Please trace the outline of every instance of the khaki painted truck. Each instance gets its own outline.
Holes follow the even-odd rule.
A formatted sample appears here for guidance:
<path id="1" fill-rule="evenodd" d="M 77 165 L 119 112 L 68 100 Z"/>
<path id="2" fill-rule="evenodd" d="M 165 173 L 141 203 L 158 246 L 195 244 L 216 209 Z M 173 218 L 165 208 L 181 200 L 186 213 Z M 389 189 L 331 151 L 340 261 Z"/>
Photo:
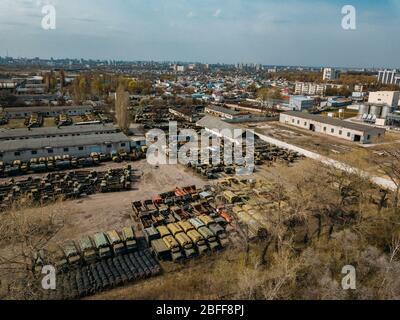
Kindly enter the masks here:
<path id="1" fill-rule="evenodd" d="M 164 226 L 160 226 L 156 228 L 160 234 L 161 238 L 164 242 L 167 247 L 170 250 L 172 259 L 174 261 L 182 260 L 183 256 L 181 252 L 180 246 L 176 239 L 174 238 L 168 228 Z"/>
<path id="2" fill-rule="evenodd" d="M 203 236 L 194 228 L 194 226 L 187 221 L 180 221 L 178 224 L 184 231 L 189 237 L 192 240 L 196 247 L 198 252 L 200 255 L 208 251 L 208 248 L 207 243 Z"/>
<path id="3" fill-rule="evenodd" d="M 224 229 L 220 225 L 216 223 L 214 219 L 206 215 L 201 215 L 203 216 L 199 216 L 199 220 L 200 220 L 217 236 L 220 243 L 222 247 L 226 247 L 229 243 L 229 241 L 226 233 Z"/>
<path id="4" fill-rule="evenodd" d="M 106 236 L 111 246 L 113 252 L 115 256 L 119 255 L 124 254 L 126 249 L 124 244 L 120 236 L 119 236 L 117 231 L 113 230 L 112 231 L 108 231 L 106 234 Z"/>
<path id="5" fill-rule="evenodd" d="M 90 237 L 86 236 L 86 237 L 81 238 L 77 243 L 84 261 L 88 264 L 90 264 L 96 262 L 97 258 L 95 247 Z"/>
<path id="6" fill-rule="evenodd" d="M 110 248 L 110 245 L 104 233 L 98 233 L 94 235 L 94 241 L 97 251 L 98 255 L 100 259 L 106 259 L 112 257 L 112 252 Z"/>
<path id="7" fill-rule="evenodd" d="M 127 228 L 123 228 L 121 233 L 122 237 L 121 237 L 123 242 L 125 243 L 126 251 L 128 254 L 137 250 L 137 243 L 135 235 L 132 227 L 125 227 Z"/>
<path id="8" fill-rule="evenodd" d="M 218 240 L 216 236 L 202 221 L 197 218 L 193 218 L 195 219 L 190 219 L 189 221 L 200 235 L 205 239 L 207 240 L 208 245 L 211 250 L 215 250 L 219 248 L 219 245 Z"/>
<path id="9" fill-rule="evenodd" d="M 179 224 L 173 223 L 168 225 L 167 226 L 167 227 L 178 242 L 181 247 L 184 251 L 186 258 L 190 258 L 196 255 L 196 253 L 193 242 L 180 226 Z"/>

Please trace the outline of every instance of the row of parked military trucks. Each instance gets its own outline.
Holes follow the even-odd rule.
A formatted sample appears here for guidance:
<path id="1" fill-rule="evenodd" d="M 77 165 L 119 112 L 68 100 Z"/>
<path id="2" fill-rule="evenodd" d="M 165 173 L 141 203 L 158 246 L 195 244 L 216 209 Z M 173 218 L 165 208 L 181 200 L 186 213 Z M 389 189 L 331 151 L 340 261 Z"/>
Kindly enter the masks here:
<path id="1" fill-rule="evenodd" d="M 159 264 L 148 249 L 147 249 L 102 260 L 92 264 L 79 267 L 57 276 L 57 285 L 56 290 L 41 290 L 41 299 L 46 300 L 72 300 L 85 297 L 136 281 L 158 275 L 161 271 Z"/>
<path id="2" fill-rule="evenodd" d="M 161 272 L 161 267 L 145 243 L 141 243 L 135 236 L 133 228 L 127 226 L 119 232 L 115 230 L 97 233 L 92 236 L 86 236 L 76 241 L 69 241 L 58 247 L 42 251 L 34 255 L 32 265 L 35 273 L 40 274 L 44 265 L 53 265 L 58 273 L 56 290 L 45 290 L 41 292 L 43 299 L 49 300 L 54 299 L 72 299 L 81 298 L 123 285 L 133 281 L 148 278 L 157 275 Z"/>
<path id="3" fill-rule="evenodd" d="M 30 177 L 26 180 L 14 181 L 14 179 L 0 185 L 0 207 L 4 210 L 8 208 L 17 202 L 37 202 L 42 204 L 46 202 L 52 202 L 60 199 L 64 200 L 78 198 L 96 193 L 117 192 L 129 190 L 134 179 L 131 166 L 128 165 L 123 168 L 115 169 L 110 169 L 106 171 L 86 171 L 82 170 L 76 171 L 71 171 L 64 173 L 50 173 L 42 177 Z"/>
<path id="4" fill-rule="evenodd" d="M 33 158 L 29 162 L 24 162 L 20 160 L 16 160 L 9 164 L 0 161 L 0 178 L 17 176 L 27 174 L 69 170 L 80 168 L 91 167 L 97 166 L 101 163 L 111 161 L 118 163 L 125 161 L 136 161 L 146 157 L 146 148 L 141 149 L 134 149 L 129 154 L 124 151 L 125 150 L 115 151 L 109 154 L 96 153 L 96 152 L 91 153 L 89 157 L 72 157 L 68 155 L 54 156 L 49 157 Z"/>
<path id="5" fill-rule="evenodd" d="M 115 230 L 109 231 L 104 233 L 102 232 L 97 233 L 92 236 L 86 236 L 76 241 L 68 241 L 62 245 L 51 248 L 46 251 L 39 251 L 33 258 L 33 265 L 36 272 L 40 272 L 44 266 L 50 263 L 55 266 L 58 273 L 63 273 L 83 266 L 92 264 L 102 260 L 138 251 L 139 247 L 132 227 L 125 227 L 119 232 Z"/>

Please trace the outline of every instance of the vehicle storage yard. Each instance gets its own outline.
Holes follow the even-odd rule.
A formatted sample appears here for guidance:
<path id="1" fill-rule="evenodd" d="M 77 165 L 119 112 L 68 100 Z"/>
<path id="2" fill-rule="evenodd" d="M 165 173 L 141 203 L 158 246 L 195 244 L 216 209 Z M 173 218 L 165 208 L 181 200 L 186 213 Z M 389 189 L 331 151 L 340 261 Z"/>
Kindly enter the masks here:
<path id="1" fill-rule="evenodd" d="M 195 186 L 199 192 L 207 185 L 212 185 L 231 176 L 224 173 L 215 181 L 210 181 L 190 168 L 180 165 L 162 165 L 155 167 L 149 165 L 146 160 L 131 162 L 133 179 L 129 190 L 121 192 L 100 193 L 92 192 L 84 193 L 82 197 L 59 203 L 64 208 L 68 207 L 64 226 L 51 242 L 61 244 L 67 241 L 77 241 L 83 237 L 110 230 L 119 230 L 132 225 L 136 233 L 140 234 L 140 219 L 132 208 L 132 204 L 136 202 L 151 199 L 161 194 L 176 190 L 177 187 L 190 186 Z M 57 298 L 67 299 L 88 296 L 115 287 L 152 276 L 157 275 L 160 271 L 135 270 L 134 263 L 139 257 L 125 257 L 108 260 L 106 267 L 99 262 L 93 267 L 85 267 L 65 274 L 62 279 L 63 284 L 62 291 L 47 297 L 52 299 Z M 275 162 L 259 166 L 256 172 L 248 178 L 268 177 L 277 178 L 274 172 L 279 172 L 279 168 L 287 170 L 296 165 L 284 162 Z M 203 213 L 209 212 L 206 199 L 201 203 L 189 202 L 191 214 L 181 218 L 193 218 Z M 21 182 L 39 180 L 44 177 L 49 177 L 48 173 L 19 177 L 14 180 Z M 127 164 L 107 163 L 102 166 L 101 170 L 115 170 Z M 185 229 L 191 236 L 207 237 L 207 233 L 202 233 L 192 225 L 190 230 Z M 228 226 L 229 242 L 223 241 L 221 237 L 216 247 L 222 248 L 232 242 L 231 234 L 232 228 Z M 179 270 L 179 266 L 174 266 L 167 262 L 162 262 L 162 268 L 166 271 Z M 123 270 L 130 269 L 121 279 L 111 274 L 115 273 L 114 268 Z M 175 218 L 174 222 L 179 222 L 179 211 L 173 211 Z M 71 175 L 75 171 L 68 171 L 62 174 Z M 1 249 L 6 254 L 7 248 Z M 2 179 L 3 183 L 10 179 Z M 191 238 L 187 241 L 191 243 L 193 238 Z M 147 245 L 152 248 L 150 241 Z M 89 279 L 92 285 L 88 284 Z M 224 239 L 228 239 L 225 234 Z"/>

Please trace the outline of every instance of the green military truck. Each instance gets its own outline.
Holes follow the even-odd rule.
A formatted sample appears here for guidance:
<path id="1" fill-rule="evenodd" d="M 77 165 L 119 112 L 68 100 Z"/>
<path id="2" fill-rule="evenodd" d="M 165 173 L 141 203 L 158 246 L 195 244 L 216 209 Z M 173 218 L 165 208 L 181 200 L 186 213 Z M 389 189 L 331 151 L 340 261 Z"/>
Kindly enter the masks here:
<path id="1" fill-rule="evenodd" d="M 219 245 L 218 240 L 216 236 L 201 220 L 197 218 L 194 218 L 189 220 L 189 221 L 203 238 L 207 240 L 209 248 L 212 250 L 215 250 L 219 248 Z"/>
<path id="2" fill-rule="evenodd" d="M 202 215 L 200 216 L 199 217 L 199 221 L 200 220 L 217 236 L 220 243 L 222 247 L 226 247 L 229 243 L 229 241 L 226 233 L 223 227 L 216 223 L 214 219 L 206 215 Z"/>
<path id="3" fill-rule="evenodd" d="M 69 265 L 72 266 L 78 265 L 81 261 L 81 257 L 79 252 L 74 242 L 72 241 L 67 241 L 62 247 L 62 249 L 67 259 Z"/>
<path id="4" fill-rule="evenodd" d="M 208 248 L 206 240 L 203 237 L 199 232 L 195 230 L 194 226 L 187 221 L 180 221 L 178 224 L 189 237 L 195 245 L 199 254 L 202 254 L 208 251 Z"/>
<path id="5" fill-rule="evenodd" d="M 112 257 L 112 252 L 110 248 L 110 245 L 104 233 L 96 233 L 93 238 L 98 255 L 99 258 L 102 259 L 106 259 Z"/>
<path id="6" fill-rule="evenodd" d="M 180 224 L 173 223 L 168 225 L 167 226 L 167 227 L 178 242 L 181 247 L 184 251 L 186 258 L 190 258 L 196 255 L 196 252 L 192 241 L 179 225 Z"/>
<path id="7" fill-rule="evenodd" d="M 81 252 L 82 257 L 84 261 L 88 264 L 90 264 L 96 262 L 97 258 L 96 250 L 90 237 L 86 236 L 77 241 L 78 246 Z"/>
<path id="8" fill-rule="evenodd" d="M 125 245 L 125 249 L 128 254 L 137 250 L 137 243 L 135 235 L 132 227 L 125 227 L 127 228 L 123 228 L 121 234 L 121 238 Z"/>
<path id="9" fill-rule="evenodd" d="M 111 230 L 113 231 L 108 231 L 106 234 L 106 236 L 110 244 L 114 254 L 116 256 L 120 255 L 125 253 L 126 249 L 124 244 L 121 238 L 115 230 Z"/>

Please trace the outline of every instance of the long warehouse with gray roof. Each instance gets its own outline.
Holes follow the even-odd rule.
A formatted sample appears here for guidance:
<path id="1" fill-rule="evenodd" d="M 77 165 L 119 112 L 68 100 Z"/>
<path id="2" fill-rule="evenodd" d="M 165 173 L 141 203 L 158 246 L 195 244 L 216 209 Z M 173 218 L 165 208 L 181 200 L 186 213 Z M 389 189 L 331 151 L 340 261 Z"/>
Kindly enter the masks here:
<path id="1" fill-rule="evenodd" d="M 131 148 L 131 140 L 123 133 L 115 127 L 111 126 L 95 126 L 69 127 L 57 129 L 55 128 L 41 128 L 30 130 L 21 129 L 21 130 L 0 131 L 0 161 L 7 163 L 11 163 L 15 160 L 28 161 L 33 158 L 54 156 L 61 155 L 69 155 L 75 157 L 87 157 L 93 152 L 102 153 L 106 154 L 115 151 L 123 150 L 129 152 Z"/>
<path id="2" fill-rule="evenodd" d="M 280 122 L 284 124 L 290 125 L 307 130 L 355 142 L 366 144 L 379 142 L 384 138 L 386 130 L 383 128 L 379 128 L 371 126 L 333 118 L 293 111 L 280 114 Z"/>

